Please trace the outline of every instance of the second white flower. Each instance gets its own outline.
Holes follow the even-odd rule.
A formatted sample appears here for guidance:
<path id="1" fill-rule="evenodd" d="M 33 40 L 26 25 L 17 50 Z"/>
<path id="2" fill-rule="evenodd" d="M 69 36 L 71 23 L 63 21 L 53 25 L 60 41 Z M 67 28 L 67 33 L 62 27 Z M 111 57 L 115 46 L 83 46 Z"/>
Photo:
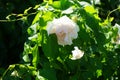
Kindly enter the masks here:
<path id="1" fill-rule="evenodd" d="M 84 54 L 84 52 L 79 49 L 79 48 L 75 46 L 74 49 L 76 50 L 72 50 L 72 58 L 70 59 L 75 60 L 82 58 Z"/>

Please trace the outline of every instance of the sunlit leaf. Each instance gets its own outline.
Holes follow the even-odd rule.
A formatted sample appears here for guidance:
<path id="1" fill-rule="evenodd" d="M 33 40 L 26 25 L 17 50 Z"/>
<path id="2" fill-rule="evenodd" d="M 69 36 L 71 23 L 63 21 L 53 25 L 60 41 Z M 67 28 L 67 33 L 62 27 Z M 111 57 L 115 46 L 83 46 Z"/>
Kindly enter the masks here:
<path id="1" fill-rule="evenodd" d="M 38 20 L 39 22 L 40 15 L 41 17 L 41 12 L 38 12 L 33 21 L 32 20 L 32 25 L 36 23 Z"/>
<path id="2" fill-rule="evenodd" d="M 97 74 L 97 78 L 101 76 L 102 74 L 102 70 L 98 69 L 96 72 Z"/>
<path id="3" fill-rule="evenodd" d="M 52 5 L 54 8 L 60 9 L 61 8 L 61 4 L 60 1 L 54 1 Z"/>

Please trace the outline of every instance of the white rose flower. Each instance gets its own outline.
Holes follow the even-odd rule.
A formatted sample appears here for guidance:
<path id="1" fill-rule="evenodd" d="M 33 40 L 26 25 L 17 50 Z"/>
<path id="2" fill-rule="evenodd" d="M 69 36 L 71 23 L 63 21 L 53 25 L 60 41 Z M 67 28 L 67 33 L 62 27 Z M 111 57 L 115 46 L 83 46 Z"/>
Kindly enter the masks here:
<path id="1" fill-rule="evenodd" d="M 72 58 L 70 59 L 75 60 L 80 59 L 82 56 L 83 58 L 84 52 L 78 49 L 78 47 L 74 47 L 75 50 L 72 51 Z"/>
<path id="2" fill-rule="evenodd" d="M 51 34 L 55 33 L 57 37 L 58 41 L 59 46 L 60 45 L 64 45 L 62 46 L 67 45 L 71 45 L 72 44 L 72 40 L 77 38 L 78 37 L 78 33 L 76 33 L 80 30 L 79 29 L 78 25 L 69 18 L 66 16 L 64 16 L 58 19 L 54 19 L 53 21 L 48 23 L 47 28 L 48 35 Z"/>

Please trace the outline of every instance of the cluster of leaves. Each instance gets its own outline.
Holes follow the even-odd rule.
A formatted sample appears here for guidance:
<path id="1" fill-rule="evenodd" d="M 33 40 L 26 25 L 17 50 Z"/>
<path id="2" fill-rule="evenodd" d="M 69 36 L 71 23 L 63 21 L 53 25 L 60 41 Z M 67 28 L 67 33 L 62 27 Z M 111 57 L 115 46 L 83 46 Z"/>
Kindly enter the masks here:
<path id="1" fill-rule="evenodd" d="M 73 0 L 64 0 L 56 1 L 48 0 L 50 1 L 44 0 L 44 2 L 43 3 L 39 5 L 38 12 L 35 17 L 31 25 L 28 29 L 28 31 L 29 37 L 24 46 L 24 51 L 22 57 L 24 65 L 14 65 L 10 66 L 5 74 L 4 73 L 3 79 L 8 79 L 6 78 L 12 79 L 13 77 L 18 80 L 21 79 L 32 80 L 33 78 L 37 80 L 94 80 L 99 79 L 108 80 L 112 78 L 117 79 L 115 80 L 119 79 L 120 71 L 119 73 L 120 67 L 119 63 L 120 59 L 119 50 L 119 45 L 113 43 L 115 40 L 117 35 L 118 29 L 112 26 L 110 22 L 114 19 L 108 17 L 107 19 L 103 20 L 98 16 L 99 12 L 99 11 L 94 8 L 93 6 L 88 3 L 83 1 Z M 55 18 L 58 18 L 63 16 L 66 15 L 75 21 L 79 26 L 80 30 L 78 34 L 78 38 L 75 40 L 73 40 L 73 44 L 69 46 L 70 45 L 64 46 L 58 45 L 56 35 L 54 34 L 48 36 L 46 29 L 47 23 L 47 22 L 51 21 Z M 70 59 L 71 55 L 71 51 L 72 51 L 74 46 L 78 46 L 80 49 L 84 51 L 85 55 L 79 60 L 75 60 L 75 61 Z M 68 12 L 71 7 L 73 11 Z M 26 76 L 24 74 L 27 72 Z M 15 75 L 12 73 L 16 73 Z"/>

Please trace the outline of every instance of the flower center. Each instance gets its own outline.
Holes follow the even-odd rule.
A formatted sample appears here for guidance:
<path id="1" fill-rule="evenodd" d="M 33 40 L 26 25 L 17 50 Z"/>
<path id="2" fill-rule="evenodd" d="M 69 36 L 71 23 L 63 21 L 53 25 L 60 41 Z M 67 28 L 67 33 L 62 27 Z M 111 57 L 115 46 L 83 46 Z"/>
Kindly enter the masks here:
<path id="1" fill-rule="evenodd" d="M 64 40 L 64 39 L 66 35 L 66 32 L 65 34 L 62 30 L 61 32 L 57 33 L 57 37 L 60 43 L 65 41 Z"/>

